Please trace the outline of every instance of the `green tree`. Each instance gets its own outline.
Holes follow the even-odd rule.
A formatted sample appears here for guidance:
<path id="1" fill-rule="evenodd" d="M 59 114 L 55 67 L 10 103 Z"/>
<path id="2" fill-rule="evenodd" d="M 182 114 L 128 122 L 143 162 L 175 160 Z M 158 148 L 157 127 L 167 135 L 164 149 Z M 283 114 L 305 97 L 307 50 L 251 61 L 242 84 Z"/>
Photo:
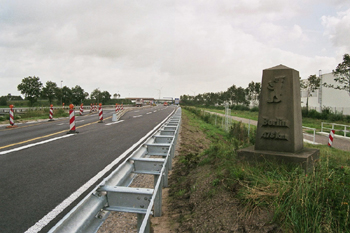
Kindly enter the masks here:
<path id="1" fill-rule="evenodd" d="M 40 82 L 40 78 L 38 77 L 33 76 L 33 77 L 30 76 L 22 79 L 22 83 L 17 86 L 17 89 L 22 93 L 20 94 L 24 94 L 26 99 L 28 99 L 30 102 L 30 106 L 33 106 L 34 104 L 40 96 L 41 95 L 42 83 Z"/>
<path id="2" fill-rule="evenodd" d="M 111 94 L 107 91 L 103 91 L 101 94 L 101 100 L 102 104 L 106 104 L 111 98 Z"/>
<path id="3" fill-rule="evenodd" d="M 97 88 L 95 89 L 91 92 L 90 97 L 91 99 L 95 99 L 98 104 L 102 99 L 102 92 Z"/>
<path id="4" fill-rule="evenodd" d="M 261 90 L 261 84 L 258 82 L 254 83 L 256 82 L 253 81 L 249 83 L 247 89 L 246 87 L 247 100 L 249 100 L 252 104 L 253 106 L 257 106 L 259 101 L 259 98 Z"/>
<path id="5" fill-rule="evenodd" d="M 308 102 L 309 98 L 313 92 L 319 89 L 321 80 L 320 77 L 316 77 L 316 75 L 310 75 L 308 79 L 306 80 L 301 80 L 300 83 L 300 87 L 306 90 L 307 94 L 306 110 L 308 114 Z"/>
<path id="6" fill-rule="evenodd" d="M 331 87 L 336 89 L 345 90 L 349 92 L 350 94 L 350 55 L 348 54 L 344 54 L 343 58 L 343 62 L 338 64 L 338 65 L 335 70 L 332 71 L 332 73 L 337 77 L 333 80 L 336 81 L 338 84 L 339 82 L 339 85 L 335 85 L 337 86 L 325 84 L 325 86 Z"/>
<path id="7" fill-rule="evenodd" d="M 52 104 L 53 99 L 56 97 L 57 85 L 57 84 L 51 81 L 47 81 L 45 87 L 42 88 L 42 96 L 43 98 L 47 98 L 48 99 L 50 104 Z"/>
<path id="8" fill-rule="evenodd" d="M 67 106 L 71 103 L 72 103 L 72 91 L 69 87 L 65 86 L 62 89 L 62 102 L 65 103 L 66 107 Z"/>
<path id="9" fill-rule="evenodd" d="M 77 85 L 71 89 L 72 93 L 72 100 L 73 104 L 78 105 L 80 105 L 86 98 L 89 94 L 86 92 L 85 92 L 83 88 L 82 88 L 78 85 Z"/>

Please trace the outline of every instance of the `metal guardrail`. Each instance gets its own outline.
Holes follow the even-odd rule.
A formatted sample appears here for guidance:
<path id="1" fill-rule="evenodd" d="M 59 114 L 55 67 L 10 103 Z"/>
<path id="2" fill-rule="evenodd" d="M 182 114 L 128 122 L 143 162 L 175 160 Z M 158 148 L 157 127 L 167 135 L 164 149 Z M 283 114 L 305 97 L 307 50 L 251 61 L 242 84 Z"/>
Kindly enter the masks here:
<path id="1" fill-rule="evenodd" d="M 152 214 L 156 217 L 161 216 L 162 194 L 162 187 L 167 187 L 168 183 L 168 170 L 172 170 L 172 159 L 175 153 L 175 146 L 177 141 L 181 119 L 181 108 L 178 108 L 172 117 L 166 120 L 165 123 L 136 150 L 115 170 L 106 178 L 76 206 L 57 223 L 54 227 L 50 229 L 49 233 L 78 232 L 82 232 L 87 233 L 92 232 L 96 232 L 108 216 L 111 211 L 128 212 L 137 214 L 137 218 L 138 232 L 150 233 L 150 215 Z M 135 188 L 129 187 L 133 180 L 137 174 L 154 175 L 154 188 Z"/>
<path id="2" fill-rule="evenodd" d="M 342 132 L 344 137 L 348 137 L 347 134 L 348 133 L 350 133 L 350 127 L 349 125 L 345 125 L 333 123 L 322 122 L 321 125 L 321 133 L 326 132 L 324 133 L 328 133 L 332 130 L 335 130 L 335 132 Z M 327 127 L 324 126 L 327 125 L 331 126 L 331 128 Z M 330 130 L 327 132 L 323 131 L 325 130 Z"/>
<path id="3" fill-rule="evenodd" d="M 305 136 L 312 137 L 313 139 L 313 144 L 316 144 L 316 130 L 317 129 L 313 128 L 302 126 L 303 130 L 303 135 Z M 307 133 L 304 133 L 304 130 L 313 130 L 313 134 L 311 135 Z"/>

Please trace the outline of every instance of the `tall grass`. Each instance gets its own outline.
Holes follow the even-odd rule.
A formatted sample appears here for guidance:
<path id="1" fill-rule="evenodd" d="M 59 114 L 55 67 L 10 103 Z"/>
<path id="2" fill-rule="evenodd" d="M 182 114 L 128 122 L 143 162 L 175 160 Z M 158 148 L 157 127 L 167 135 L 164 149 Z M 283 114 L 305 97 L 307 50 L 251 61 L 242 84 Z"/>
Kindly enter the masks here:
<path id="1" fill-rule="evenodd" d="M 289 164 L 283 164 L 273 161 L 268 161 L 251 163 L 246 161 L 240 161 L 237 157 L 236 150 L 249 145 L 253 142 L 248 139 L 245 126 L 236 122 L 231 127 L 229 133 L 221 130 L 220 134 L 226 135 L 218 140 L 214 140 L 210 147 L 198 159 L 198 165 L 210 165 L 214 167 L 216 172 L 216 177 L 212 184 L 214 189 L 221 185 L 231 192 L 236 194 L 240 201 L 251 209 L 264 208 L 274 211 L 274 222 L 280 225 L 283 232 L 350 232 L 349 212 L 350 196 L 350 153 L 325 146 L 305 145 L 309 147 L 320 149 L 320 159 L 312 172 L 305 174 L 304 170 L 297 165 Z M 199 115 L 196 121 L 202 121 L 202 128 L 207 132 L 217 127 L 212 124 L 210 118 L 204 121 L 200 111 L 194 111 Z"/>

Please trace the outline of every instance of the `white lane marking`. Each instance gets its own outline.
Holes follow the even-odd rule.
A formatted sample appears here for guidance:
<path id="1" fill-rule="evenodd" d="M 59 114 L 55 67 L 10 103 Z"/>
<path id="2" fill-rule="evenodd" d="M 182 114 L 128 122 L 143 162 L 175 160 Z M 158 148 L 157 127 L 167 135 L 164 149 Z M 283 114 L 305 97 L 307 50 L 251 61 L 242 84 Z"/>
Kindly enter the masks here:
<path id="1" fill-rule="evenodd" d="M 152 112 L 157 112 L 157 110 L 156 110 Z"/>
<path id="2" fill-rule="evenodd" d="M 82 122 L 86 120 L 80 120 L 78 121 L 74 121 L 77 122 Z"/>
<path id="3" fill-rule="evenodd" d="M 135 110 L 137 111 L 133 111 L 135 112 L 139 112 L 141 110 Z"/>
<path id="4" fill-rule="evenodd" d="M 61 123 L 59 124 L 56 125 L 62 125 L 67 124 L 69 123 Z"/>
<path id="5" fill-rule="evenodd" d="M 141 116 L 143 115 L 139 115 L 137 116 L 133 116 L 133 118 L 143 117 Z"/>
<path id="6" fill-rule="evenodd" d="M 147 112 L 149 113 L 145 113 L 148 114 L 152 114 L 152 112 Z"/>
<path id="7" fill-rule="evenodd" d="M 125 120 L 120 120 L 120 121 L 104 124 L 107 125 L 109 126 L 110 125 L 119 123 L 124 121 Z"/>
<path id="8" fill-rule="evenodd" d="M 37 233 L 48 224 L 55 218 L 66 208 L 72 203 L 83 193 L 88 189 L 98 180 L 102 177 L 118 163 L 132 151 L 136 147 L 143 141 L 148 138 L 152 134 L 153 134 L 156 129 L 161 126 L 174 111 L 168 115 L 169 116 L 156 126 L 148 133 L 142 138 L 107 166 L 96 175 L 92 178 L 86 183 L 73 193 L 50 212 L 28 229 L 25 233 Z M 79 204 L 74 207 L 71 211 L 73 211 L 78 208 L 78 205 L 90 196 L 88 194 Z M 67 218 L 67 215 L 61 219 L 59 223 L 63 221 Z M 55 226 L 49 231 L 51 232 L 55 230 Z"/>
<path id="9" fill-rule="evenodd" d="M 53 138 L 43 141 L 27 145 L 16 148 L 9 150 L 0 152 L 0 155 L 7 154 L 13 152 L 18 151 L 32 147 L 43 144 L 53 141 L 68 137 L 75 135 L 73 134 L 68 134 L 70 135 L 66 135 L 59 137 Z"/>

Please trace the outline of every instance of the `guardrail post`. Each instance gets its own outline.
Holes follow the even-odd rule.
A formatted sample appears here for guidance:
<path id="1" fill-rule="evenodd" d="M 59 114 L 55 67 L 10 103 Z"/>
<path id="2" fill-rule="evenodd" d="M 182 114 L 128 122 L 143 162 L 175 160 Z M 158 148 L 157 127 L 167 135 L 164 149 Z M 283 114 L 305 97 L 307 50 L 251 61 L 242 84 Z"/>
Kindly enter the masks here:
<path id="1" fill-rule="evenodd" d="M 159 185 L 158 190 L 154 189 L 154 193 L 155 191 L 156 193 L 154 204 L 154 217 L 160 217 L 162 213 L 162 181 L 161 179 L 161 184 Z M 163 178 L 159 175 L 154 175 L 154 185 L 155 187 L 158 180 Z"/>

